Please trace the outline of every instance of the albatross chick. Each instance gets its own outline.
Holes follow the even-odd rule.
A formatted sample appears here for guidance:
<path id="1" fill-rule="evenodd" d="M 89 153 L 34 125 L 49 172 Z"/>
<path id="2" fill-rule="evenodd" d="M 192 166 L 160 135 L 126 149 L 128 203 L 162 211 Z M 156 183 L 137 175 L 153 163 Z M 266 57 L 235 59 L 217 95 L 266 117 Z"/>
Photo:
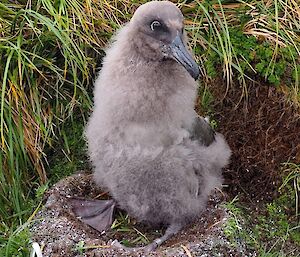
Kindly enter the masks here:
<path id="1" fill-rule="evenodd" d="M 149 251 L 153 250 L 200 215 L 205 207 L 209 194 L 222 183 L 221 169 L 229 162 L 230 150 L 222 135 L 213 131 L 203 118 L 199 117 L 193 109 L 197 90 L 196 80 L 199 75 L 199 69 L 186 47 L 182 13 L 173 3 L 166 1 L 153 1 L 139 7 L 130 22 L 118 31 L 103 61 L 103 67 L 95 83 L 94 100 L 94 109 L 86 129 L 89 156 L 94 167 L 94 179 L 101 188 L 108 190 L 113 199 L 109 201 L 88 201 L 73 200 L 74 211 L 85 222 L 100 231 L 110 226 L 115 205 L 124 210 L 139 221 L 155 226 L 165 225 L 167 229 L 164 235 L 144 248 Z M 116 241 L 115 245 L 122 246 Z"/>

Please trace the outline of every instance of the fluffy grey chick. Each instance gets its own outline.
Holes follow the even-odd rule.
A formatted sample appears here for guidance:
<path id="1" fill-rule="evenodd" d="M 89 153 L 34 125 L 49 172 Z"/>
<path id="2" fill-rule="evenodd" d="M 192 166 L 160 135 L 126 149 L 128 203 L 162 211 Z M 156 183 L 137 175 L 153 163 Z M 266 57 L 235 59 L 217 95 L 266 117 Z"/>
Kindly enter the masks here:
<path id="1" fill-rule="evenodd" d="M 215 134 L 206 122 L 195 113 L 194 107 L 197 85 L 195 81 L 199 74 L 199 69 L 187 49 L 184 38 L 183 15 L 173 3 L 166 1 L 153 1 L 140 6 L 129 23 L 119 30 L 103 61 L 103 67 L 95 83 L 94 102 L 94 109 L 87 126 L 86 133 L 90 158 L 94 167 L 94 177 L 98 185 L 108 190 L 119 207 L 138 220 L 155 226 L 164 225 L 168 227 L 164 236 L 157 239 L 146 248 L 152 251 L 163 242 L 201 214 L 206 204 L 208 196 L 214 188 L 221 186 L 222 181 L 221 170 L 229 161 L 230 149 L 220 133 Z M 111 215 L 111 202 L 104 209 L 109 211 L 102 215 Z M 92 206 L 93 215 L 99 213 L 97 208 Z M 89 223 L 94 227 L 99 220 Z"/>

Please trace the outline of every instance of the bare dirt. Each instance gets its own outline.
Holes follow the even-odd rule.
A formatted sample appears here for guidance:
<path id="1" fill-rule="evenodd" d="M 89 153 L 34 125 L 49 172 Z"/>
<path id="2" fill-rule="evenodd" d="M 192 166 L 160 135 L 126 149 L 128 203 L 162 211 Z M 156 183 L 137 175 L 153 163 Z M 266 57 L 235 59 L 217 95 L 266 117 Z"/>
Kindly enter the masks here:
<path id="1" fill-rule="evenodd" d="M 282 174 L 282 163 L 289 161 L 296 163 L 300 163 L 300 121 L 299 110 L 289 102 L 288 104 L 286 94 L 281 90 L 263 83 L 248 85 L 248 98 L 241 101 L 241 90 L 231 87 L 224 98 L 225 92 L 224 82 L 216 80 L 211 89 L 215 99 L 215 103 L 214 107 L 215 117 L 218 123 L 218 131 L 224 134 L 233 152 L 230 166 L 223 172 L 228 186 L 225 190 L 230 196 L 240 195 L 240 200 L 250 204 L 257 205 L 258 202 L 268 202 L 273 200 L 277 197 L 278 191 L 278 187 L 283 183 L 283 177 L 288 174 Z"/>

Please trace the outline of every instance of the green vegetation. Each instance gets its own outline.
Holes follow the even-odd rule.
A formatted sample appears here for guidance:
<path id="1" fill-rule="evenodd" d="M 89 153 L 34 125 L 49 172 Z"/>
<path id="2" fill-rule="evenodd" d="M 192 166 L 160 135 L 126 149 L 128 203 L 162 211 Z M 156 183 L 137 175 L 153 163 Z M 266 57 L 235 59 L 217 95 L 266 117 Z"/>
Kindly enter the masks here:
<path id="1" fill-rule="evenodd" d="M 231 42 L 239 67 L 237 76 L 241 75 L 247 78 L 252 78 L 258 75 L 262 78 L 264 78 L 270 83 L 278 86 L 286 83 L 285 80 L 288 79 L 288 86 L 295 85 L 296 81 L 295 71 L 299 72 L 299 63 L 297 66 L 293 62 L 293 58 L 298 55 L 295 49 L 296 48 L 288 46 L 283 48 L 278 48 L 276 55 L 276 58 L 270 66 L 270 60 L 272 60 L 274 53 L 274 45 L 268 41 L 264 41 L 258 44 L 256 37 L 252 35 L 246 36 L 240 28 L 230 28 L 228 29 Z M 219 63 L 223 60 L 214 52 L 209 54 L 208 62 L 204 65 L 210 77 L 216 77 L 217 73 L 216 66 L 217 68 Z"/>
<path id="2" fill-rule="evenodd" d="M 146 244 L 150 242 L 150 241 L 145 234 L 144 234 L 135 227 L 136 222 L 130 219 L 130 218 L 127 214 L 120 211 L 117 214 L 116 218 L 113 223 L 111 227 L 114 233 L 118 233 L 120 234 L 125 233 L 126 235 L 130 234 L 132 239 L 131 240 L 125 239 L 121 241 L 121 243 L 127 246 L 135 246 L 141 244 Z"/>
<path id="3" fill-rule="evenodd" d="M 198 3 L 192 8 L 183 9 L 190 19 L 187 23 L 188 27 L 192 36 L 192 44 L 196 53 L 199 57 L 199 62 L 202 63 L 203 71 L 207 78 L 217 76 L 223 69 L 223 76 L 226 80 L 228 86 L 236 79 L 243 87 L 241 94 L 242 97 L 247 97 L 247 82 L 250 80 L 258 81 L 263 79 L 274 85 L 288 86 L 291 95 L 291 99 L 298 105 L 300 100 L 299 97 L 299 63 L 300 45 L 299 32 L 300 24 L 299 13 L 296 13 L 298 6 L 295 1 L 234 1 L 238 3 L 223 3 L 219 0 L 217 1 L 195 1 Z"/>
<path id="4" fill-rule="evenodd" d="M 82 3 L 74 1 L 60 1 L 59 5 L 54 6 L 50 1 L 41 0 L 30 3 L 25 1 L 13 4 L 9 1 L 2 1 L 0 5 L 0 54 L 1 58 L 0 73 L 1 101 L 0 123 L 1 127 L 0 176 L 0 222 L 4 227 L 0 230 L 1 246 L 6 244 L 13 249 L 19 240 L 25 244 L 26 240 L 21 240 L 26 234 L 26 229 L 18 229 L 28 218 L 37 202 L 35 195 L 36 190 L 47 181 L 47 166 L 45 148 L 54 144 L 56 138 L 61 137 L 61 127 L 64 121 L 72 117 L 74 112 L 90 106 L 90 100 L 87 90 L 98 55 L 97 48 L 100 49 L 101 42 L 94 33 L 92 16 L 82 13 Z M 77 16 L 76 20 L 71 20 L 71 16 Z M 4 256 L 11 256 L 8 250 Z M 95 8 L 91 6 L 91 10 Z"/>
<path id="5" fill-rule="evenodd" d="M 57 139 L 57 142 L 55 143 L 55 147 L 48 149 L 47 155 L 49 156 L 48 161 L 49 162 L 48 175 L 52 183 L 56 182 L 63 177 L 69 176 L 70 175 L 77 171 L 87 169 L 88 167 L 88 159 L 86 155 L 86 147 L 83 133 L 85 121 L 80 118 L 82 117 L 75 117 L 75 120 L 70 121 L 66 122 L 62 125 L 61 132 L 61 137 Z"/>
<path id="6" fill-rule="evenodd" d="M 2 0 L 0 4 L 0 96 L 0 228 L 0 256 L 28 256 L 29 234 L 28 225 L 33 217 L 32 215 L 48 185 L 73 172 L 87 167 L 84 142 L 82 132 L 91 104 L 92 80 L 102 55 L 102 49 L 115 30 L 130 18 L 135 9 L 146 0 L 137 1 L 37 0 L 20 0 L 14 1 Z M 185 0 L 178 3 L 186 17 L 187 30 L 192 39 L 190 43 L 202 68 L 203 78 L 203 87 L 200 93 L 203 110 L 209 114 L 214 114 L 211 105 L 214 99 L 207 86 L 213 77 L 224 78 L 228 86 L 233 82 L 241 84 L 241 97 L 247 97 L 247 82 L 264 80 L 278 87 L 283 87 L 294 103 L 299 104 L 300 100 L 299 86 L 300 66 L 299 58 L 300 52 L 300 27 L 299 6 L 295 0 L 255 1 L 202 1 L 198 0 L 187 5 Z M 298 209 L 299 195 L 299 165 L 286 165 L 289 172 L 282 189 L 293 183 L 290 192 Z M 284 236 L 284 231 L 298 241 L 296 231 L 284 216 L 277 223 L 283 228 L 276 237 L 280 238 Z M 281 204 L 266 206 L 269 217 L 279 217 L 276 213 Z M 118 217 L 118 228 L 126 227 L 126 218 Z M 137 232 L 136 241 L 145 241 L 145 237 Z M 260 225 L 256 232 L 258 234 L 267 229 Z M 259 220 L 267 226 L 269 220 Z"/>
<path id="7" fill-rule="evenodd" d="M 282 185 L 279 189 L 280 191 L 285 190 L 289 190 L 289 191 L 293 198 L 295 202 L 295 213 L 298 218 L 300 214 L 299 211 L 300 197 L 299 199 L 300 187 L 300 164 L 290 163 L 285 163 L 284 166 L 284 171 L 287 176 L 286 176 Z"/>
<path id="8" fill-rule="evenodd" d="M 298 256 L 300 244 L 299 222 L 297 222 L 297 216 L 292 216 L 288 213 L 291 208 L 296 207 L 291 205 L 290 196 L 291 195 L 286 192 L 279 197 L 279 198 L 268 204 L 265 204 L 258 209 L 255 210 L 252 206 L 247 207 L 239 203 L 237 198 L 230 202 L 225 204 L 229 216 L 224 225 L 224 231 L 234 248 L 244 247 L 249 250 L 253 250 L 259 254 L 258 256 Z"/>

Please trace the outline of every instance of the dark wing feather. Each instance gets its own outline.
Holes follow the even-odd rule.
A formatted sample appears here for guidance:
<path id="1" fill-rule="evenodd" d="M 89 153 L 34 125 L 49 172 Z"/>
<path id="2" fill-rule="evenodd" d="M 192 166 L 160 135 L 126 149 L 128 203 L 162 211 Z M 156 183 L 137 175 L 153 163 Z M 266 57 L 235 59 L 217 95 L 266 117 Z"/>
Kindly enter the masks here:
<path id="1" fill-rule="evenodd" d="M 191 135 L 191 139 L 196 140 L 197 140 L 202 144 L 206 146 L 208 146 L 214 142 L 215 140 L 215 132 L 206 120 L 202 117 L 198 116 L 195 120 L 190 131 Z"/>

